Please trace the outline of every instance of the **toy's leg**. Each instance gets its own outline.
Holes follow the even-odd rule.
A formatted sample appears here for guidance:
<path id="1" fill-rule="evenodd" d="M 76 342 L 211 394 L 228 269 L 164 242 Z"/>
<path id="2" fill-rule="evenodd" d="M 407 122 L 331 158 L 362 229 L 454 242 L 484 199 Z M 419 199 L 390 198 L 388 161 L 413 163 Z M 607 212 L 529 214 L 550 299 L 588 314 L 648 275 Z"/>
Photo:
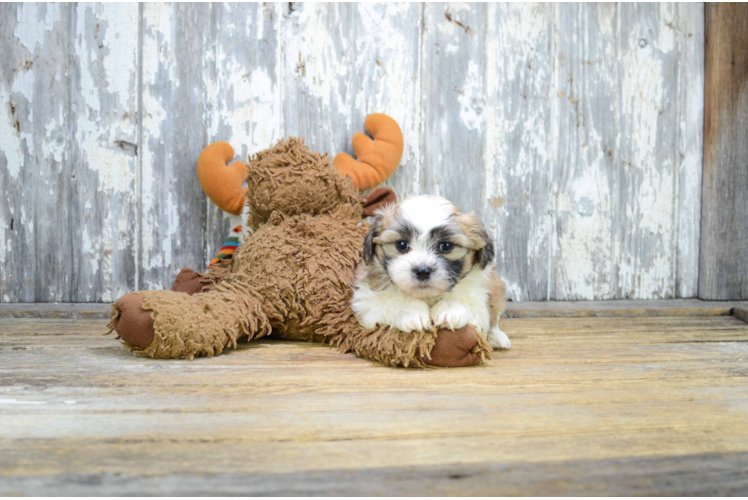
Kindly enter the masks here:
<path id="1" fill-rule="evenodd" d="M 136 292 L 121 297 L 112 307 L 110 331 L 114 330 L 129 349 L 141 355 L 159 358 L 188 358 L 219 354 L 227 347 L 235 346 L 238 339 L 242 337 L 256 338 L 271 333 L 271 318 L 276 319 L 277 312 L 265 310 L 268 303 L 247 285 L 238 280 L 229 279 L 218 285 L 208 293 L 189 294 L 170 291 L 158 291 Z"/>
<path id="2" fill-rule="evenodd" d="M 230 272 L 232 259 L 232 255 L 228 255 L 209 266 L 205 273 L 200 273 L 188 268 L 181 269 L 175 279 L 175 281 L 171 288 L 172 291 L 186 293 L 191 295 L 208 291 L 214 286 L 227 278 Z"/>
<path id="3" fill-rule="evenodd" d="M 453 367 L 474 366 L 482 363 L 486 358 L 490 359 L 491 346 L 471 327 L 467 326 L 456 330 L 440 329 L 437 333 L 437 337 L 434 345 L 430 352 L 424 356 L 424 361 L 428 366 Z"/>
<path id="4" fill-rule="evenodd" d="M 187 268 L 182 268 L 176 277 L 174 283 L 171 288 L 171 291 L 186 293 L 190 295 L 203 292 L 204 285 L 201 281 L 199 274 L 191 269 Z"/>
<path id="5" fill-rule="evenodd" d="M 387 327 L 381 327 L 374 329 L 366 329 L 360 326 L 351 313 L 338 329 L 324 331 L 332 345 L 336 346 L 343 352 L 353 352 L 360 356 L 392 366 L 417 367 L 433 366 L 450 367 L 471 366 L 481 364 L 485 358 L 490 359 L 491 346 L 470 327 L 466 327 L 456 330 L 441 329 L 437 331 L 433 329 L 422 332 L 405 332 Z"/>

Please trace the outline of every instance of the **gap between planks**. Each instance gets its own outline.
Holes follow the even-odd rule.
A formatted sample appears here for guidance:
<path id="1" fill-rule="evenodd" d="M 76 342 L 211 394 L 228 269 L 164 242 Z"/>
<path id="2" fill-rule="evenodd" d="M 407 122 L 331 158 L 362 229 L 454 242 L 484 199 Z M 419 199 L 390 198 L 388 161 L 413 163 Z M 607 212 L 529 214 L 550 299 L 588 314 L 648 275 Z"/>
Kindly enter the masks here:
<path id="1" fill-rule="evenodd" d="M 682 316 L 691 317 L 734 316 L 748 323 L 748 301 L 709 301 L 697 299 L 666 299 L 662 300 L 632 300 L 508 302 L 505 318 L 548 318 L 561 317 L 565 318 L 584 317 L 659 317 Z M 0 318 L 38 318 L 61 319 L 108 319 L 109 303 L 0 303 Z"/>

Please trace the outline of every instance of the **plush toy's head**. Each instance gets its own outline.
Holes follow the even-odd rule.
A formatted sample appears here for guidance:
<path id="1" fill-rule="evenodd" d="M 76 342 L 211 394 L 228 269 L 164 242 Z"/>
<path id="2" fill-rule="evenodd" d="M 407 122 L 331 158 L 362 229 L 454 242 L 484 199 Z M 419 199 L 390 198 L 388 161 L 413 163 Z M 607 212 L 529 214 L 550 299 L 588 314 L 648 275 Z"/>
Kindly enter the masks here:
<path id="1" fill-rule="evenodd" d="M 394 200 L 394 192 L 383 187 L 358 200 L 357 191 L 369 189 L 386 180 L 398 166 L 403 150 L 402 132 L 396 122 L 386 115 L 374 114 L 366 118 L 365 128 L 374 136 L 373 140 L 361 133 L 355 134 L 352 141 L 359 161 L 344 153 L 338 154 L 332 162 L 326 155 L 310 151 L 301 139 L 293 138 L 280 141 L 273 147 L 258 153 L 250 158 L 249 166 L 239 161 L 227 166 L 233 155 L 233 149 L 226 142 L 217 142 L 204 149 L 198 160 L 198 176 L 204 191 L 219 208 L 236 215 L 241 214 L 246 202 L 252 214 L 251 227 L 263 223 L 274 211 L 290 215 L 305 213 L 314 215 L 327 212 L 340 205 L 347 205 L 360 214 L 363 203 L 363 215 L 369 215 L 375 207 Z M 246 179 L 247 189 L 241 189 Z"/>
<path id="2" fill-rule="evenodd" d="M 246 198 L 252 214 L 250 225 L 255 227 L 267 220 L 274 211 L 287 215 L 296 215 L 304 213 L 314 215 L 328 212 L 341 205 L 348 205 L 361 212 L 357 190 L 350 178 L 341 176 L 328 157 L 319 153 L 310 151 L 301 139 L 290 138 L 278 142 L 274 147 L 258 153 L 251 157 L 247 169 L 247 182 Z"/>

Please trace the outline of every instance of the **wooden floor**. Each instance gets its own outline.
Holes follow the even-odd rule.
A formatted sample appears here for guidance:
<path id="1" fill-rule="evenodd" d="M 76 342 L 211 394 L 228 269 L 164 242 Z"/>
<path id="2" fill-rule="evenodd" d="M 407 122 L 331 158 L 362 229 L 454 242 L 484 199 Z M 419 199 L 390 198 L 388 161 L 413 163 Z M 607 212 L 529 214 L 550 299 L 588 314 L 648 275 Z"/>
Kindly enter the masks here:
<path id="1" fill-rule="evenodd" d="M 748 324 L 733 315 L 705 315 L 697 312 L 695 316 L 530 317 L 503 320 L 514 347 L 481 367 L 457 369 L 394 369 L 339 353 L 323 345 L 277 341 L 248 342 L 226 355 L 189 361 L 163 361 L 133 357 L 111 337 L 101 336 L 106 321 L 98 318 L 0 318 L 0 495 L 180 494 L 211 495 L 442 495 L 693 494 L 726 495 L 748 494 Z"/>

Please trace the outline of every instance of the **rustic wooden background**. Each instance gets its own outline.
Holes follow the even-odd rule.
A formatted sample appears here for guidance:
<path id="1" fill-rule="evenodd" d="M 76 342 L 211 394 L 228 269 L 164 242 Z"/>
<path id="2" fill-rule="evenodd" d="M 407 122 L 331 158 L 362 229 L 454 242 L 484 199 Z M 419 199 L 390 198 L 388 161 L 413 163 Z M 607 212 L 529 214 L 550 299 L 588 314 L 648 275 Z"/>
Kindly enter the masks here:
<path id="1" fill-rule="evenodd" d="M 0 302 L 109 302 L 129 290 L 168 287 L 180 266 L 203 268 L 225 238 L 230 220 L 208 202 L 197 181 L 194 168 L 200 150 L 214 140 L 229 140 L 242 158 L 286 135 L 305 135 L 310 146 L 329 153 L 352 152 L 348 141 L 370 112 L 387 112 L 401 124 L 407 144 L 402 164 L 389 183 L 401 196 L 432 192 L 451 198 L 463 210 L 478 210 L 498 241 L 498 263 L 514 300 L 694 297 L 698 294 L 704 97 L 704 4 L 457 4 L 321 5 L 286 3 L 282 4 L 3 4 L 0 8 L 0 221 Z"/>

